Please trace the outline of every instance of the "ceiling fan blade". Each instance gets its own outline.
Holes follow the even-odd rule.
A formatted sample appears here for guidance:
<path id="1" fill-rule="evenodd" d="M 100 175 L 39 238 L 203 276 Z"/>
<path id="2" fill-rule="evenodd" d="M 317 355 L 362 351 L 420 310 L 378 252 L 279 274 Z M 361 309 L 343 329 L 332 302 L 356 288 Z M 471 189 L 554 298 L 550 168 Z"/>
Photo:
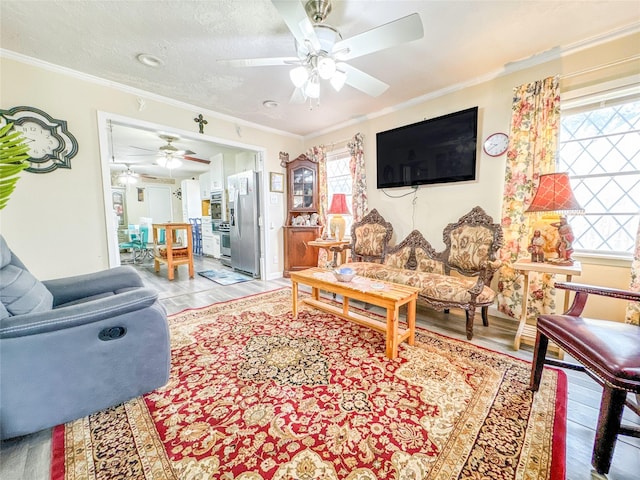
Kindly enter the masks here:
<path id="1" fill-rule="evenodd" d="M 272 2 L 280 14 L 299 45 L 304 45 L 306 39 L 310 40 L 313 46 L 316 50 L 320 50 L 320 43 L 313 28 L 313 24 L 309 19 L 303 6 L 299 0 L 272 0 Z"/>
<path id="2" fill-rule="evenodd" d="M 210 164 L 210 161 L 205 159 L 201 159 L 199 158 L 186 155 L 185 155 L 180 158 L 183 158 L 185 160 L 201 163 L 206 164 Z"/>
<path id="3" fill-rule="evenodd" d="M 142 147 L 139 147 L 130 145 L 129 147 L 132 148 L 143 150 L 147 151 L 154 152 L 155 150 Z"/>
<path id="4" fill-rule="evenodd" d="M 346 73 L 346 83 L 355 88 L 373 97 L 377 97 L 386 91 L 389 87 L 389 85 L 362 71 L 345 63 L 339 63 L 335 66 Z"/>
<path id="5" fill-rule="evenodd" d="M 399 45 L 403 43 L 419 39 L 423 37 L 424 33 L 422 22 L 418 12 L 374 28 L 362 33 L 349 38 L 336 42 L 333 48 L 333 52 L 340 52 L 339 57 L 341 61 L 348 60 Z"/>
<path id="6" fill-rule="evenodd" d="M 217 60 L 218 63 L 233 67 L 248 67 L 271 66 L 289 66 L 302 63 L 298 57 L 274 57 L 272 58 L 261 58 L 243 59 L 221 60 Z"/>
<path id="7" fill-rule="evenodd" d="M 303 88 L 296 87 L 298 88 L 295 88 L 290 98 L 289 103 L 296 104 L 300 104 L 304 103 L 307 99 L 307 98 L 302 89 Z"/>

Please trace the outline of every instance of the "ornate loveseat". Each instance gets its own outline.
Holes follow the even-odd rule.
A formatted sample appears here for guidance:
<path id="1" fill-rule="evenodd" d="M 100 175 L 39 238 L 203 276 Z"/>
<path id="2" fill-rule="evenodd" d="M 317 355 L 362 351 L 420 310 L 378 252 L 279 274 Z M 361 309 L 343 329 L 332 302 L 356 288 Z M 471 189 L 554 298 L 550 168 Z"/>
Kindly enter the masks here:
<path id="1" fill-rule="evenodd" d="M 465 309 L 467 339 L 473 339 L 473 322 L 477 306 L 482 308 L 483 325 L 488 326 L 487 307 L 493 303 L 496 294 L 489 286 L 493 275 L 500 265 L 496 255 L 503 242 L 502 228 L 478 206 L 455 222 L 450 224 L 443 230 L 443 239 L 446 248 L 443 252 L 437 253 L 419 231 L 414 230 L 401 242 L 392 248 L 388 246 L 393 230 L 391 224 L 385 221 L 375 209 L 351 227 L 352 243 L 345 248 L 350 248 L 353 261 L 350 265 L 358 275 L 414 286 L 420 288 L 419 300 L 433 308 L 447 312 L 452 307 Z"/>

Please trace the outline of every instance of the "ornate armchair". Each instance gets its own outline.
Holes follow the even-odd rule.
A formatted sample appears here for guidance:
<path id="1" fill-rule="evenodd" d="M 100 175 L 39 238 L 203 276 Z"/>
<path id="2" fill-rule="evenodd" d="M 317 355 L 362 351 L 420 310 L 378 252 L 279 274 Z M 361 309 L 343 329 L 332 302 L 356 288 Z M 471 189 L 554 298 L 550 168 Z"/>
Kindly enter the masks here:
<path id="1" fill-rule="evenodd" d="M 378 213 L 376 209 L 373 209 L 358 222 L 354 222 L 351 228 L 351 244 L 342 246 L 331 247 L 331 251 L 336 252 L 341 252 L 350 248 L 352 261 L 383 263 L 393 232 L 392 224 L 388 222 Z"/>
<path id="2" fill-rule="evenodd" d="M 471 293 L 473 301 L 482 290 L 484 286 L 490 286 L 494 274 L 501 265 L 501 260 L 497 257 L 497 253 L 503 244 L 503 231 L 499 224 L 493 223 L 493 220 L 481 207 L 476 206 L 470 212 L 463 216 L 455 223 L 448 224 L 443 231 L 443 241 L 446 249 L 440 254 L 446 275 L 450 275 L 452 269 L 466 277 L 479 277 Z M 483 305 L 482 310 L 483 325 L 488 326 L 488 305 Z M 466 313 L 469 322 L 469 315 L 473 316 L 473 311 L 467 308 Z"/>
<path id="3" fill-rule="evenodd" d="M 70 421 L 123 402 L 164 385 L 168 381 L 170 364 L 169 332 L 165 309 L 158 301 L 156 292 L 144 287 L 140 277 L 132 267 L 121 267 L 84 275 L 41 282 L 36 279 L 10 249 L 0 235 L 0 435 L 2 439 L 23 435 Z"/>

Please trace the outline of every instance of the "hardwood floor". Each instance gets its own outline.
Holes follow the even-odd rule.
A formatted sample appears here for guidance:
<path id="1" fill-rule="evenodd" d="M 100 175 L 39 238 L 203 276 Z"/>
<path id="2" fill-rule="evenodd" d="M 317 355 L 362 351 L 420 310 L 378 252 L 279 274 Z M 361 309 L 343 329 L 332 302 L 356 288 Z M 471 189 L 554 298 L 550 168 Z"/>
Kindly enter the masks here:
<path id="1" fill-rule="evenodd" d="M 226 286 L 220 285 L 196 274 L 195 279 L 189 279 L 186 266 L 179 267 L 174 280 L 170 282 L 166 277 L 166 267 L 162 267 L 159 274 L 154 273 L 152 262 L 136 267 L 142 275 L 146 285 L 156 289 L 169 314 L 176 313 L 185 309 L 202 307 L 214 303 L 272 290 L 291 284 L 287 278 L 270 281 L 257 280 Z M 567 375 L 569 389 L 567 415 L 567 480 L 578 480 L 591 478 L 590 460 L 601 393 L 599 385 L 585 374 L 568 370 Z M 0 478 L 4 480 L 49 480 L 51 437 L 51 430 L 45 430 L 31 435 L 4 441 L 0 447 Z M 483 327 L 478 315 L 476 321 L 474 337 L 471 343 L 531 361 L 532 351 L 527 347 L 515 352 L 512 347 L 517 322 L 491 317 L 489 327 Z M 640 470 L 640 439 L 620 436 L 617 442 L 611 470 L 608 478 L 612 480 L 629 480 L 638 478 Z M 463 312 L 453 311 L 448 315 L 419 306 L 417 314 L 417 325 L 457 339 L 466 339 L 464 316 Z M 224 268 L 220 263 L 212 259 L 197 257 L 195 261 L 195 272 L 213 268 Z M 625 420 L 640 425 L 638 418 L 625 411 Z"/>

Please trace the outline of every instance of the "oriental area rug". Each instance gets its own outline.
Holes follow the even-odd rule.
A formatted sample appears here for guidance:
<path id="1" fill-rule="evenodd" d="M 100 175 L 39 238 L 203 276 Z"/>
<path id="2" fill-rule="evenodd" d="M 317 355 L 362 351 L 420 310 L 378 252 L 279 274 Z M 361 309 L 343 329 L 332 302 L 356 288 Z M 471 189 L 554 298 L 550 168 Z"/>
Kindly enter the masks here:
<path id="1" fill-rule="evenodd" d="M 562 372 L 546 368 L 539 392 L 534 397 L 528 389 L 530 366 L 528 362 L 417 328 L 415 347 L 401 343 L 397 360 L 386 357 L 383 334 L 303 305 L 296 320 L 291 316 L 291 291 L 287 288 L 180 313 L 170 317 L 172 353 L 171 379 L 166 386 L 137 399 L 53 429 L 52 480 L 107 479 L 335 480 L 510 479 L 564 479 L 565 469 L 566 379 Z"/>

